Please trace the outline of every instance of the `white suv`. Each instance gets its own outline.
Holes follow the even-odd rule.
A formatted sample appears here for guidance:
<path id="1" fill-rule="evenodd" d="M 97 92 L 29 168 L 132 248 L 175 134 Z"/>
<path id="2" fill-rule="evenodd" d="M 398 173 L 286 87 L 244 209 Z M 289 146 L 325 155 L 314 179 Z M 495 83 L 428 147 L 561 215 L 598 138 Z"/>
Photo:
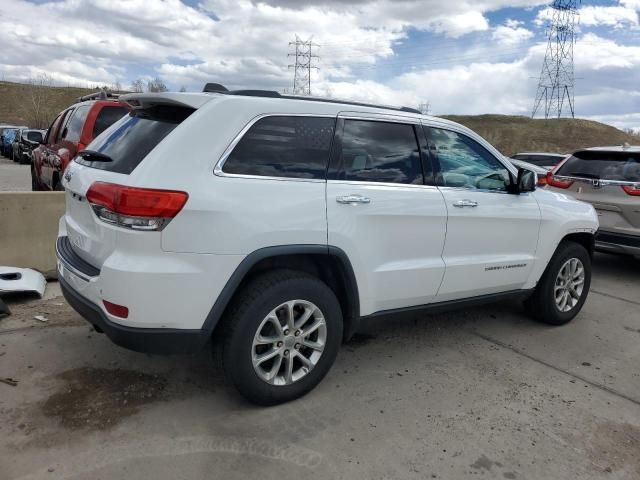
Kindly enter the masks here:
<path id="1" fill-rule="evenodd" d="M 348 339 L 366 318 L 405 312 L 426 312 L 513 297 L 526 300 L 531 315 L 554 326 L 568 322 L 580 311 L 589 290 L 591 274 L 590 258 L 598 223 L 593 207 L 558 193 L 535 189 L 535 174 L 517 169 L 481 137 L 456 123 L 422 115 L 416 111 L 318 99 L 281 96 L 274 92 L 248 91 L 196 93 L 131 94 L 121 97 L 133 111 L 98 137 L 69 166 L 64 175 L 66 213 L 60 222 L 57 244 L 59 279 L 67 300 L 88 321 L 122 347 L 153 353 L 194 353 L 211 339 L 219 340 L 225 372 L 245 397 L 259 404 L 275 404 L 301 396 L 316 386 L 330 369 L 343 339 Z"/>

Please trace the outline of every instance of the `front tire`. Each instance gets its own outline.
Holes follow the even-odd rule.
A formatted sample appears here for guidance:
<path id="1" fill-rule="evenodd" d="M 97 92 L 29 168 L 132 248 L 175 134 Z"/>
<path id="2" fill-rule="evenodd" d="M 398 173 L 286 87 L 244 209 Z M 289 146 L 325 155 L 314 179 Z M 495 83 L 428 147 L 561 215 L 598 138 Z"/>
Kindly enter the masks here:
<path id="1" fill-rule="evenodd" d="M 343 321 L 339 303 L 333 291 L 319 279 L 303 272 L 288 270 L 278 270 L 258 276 L 244 287 L 234 300 L 223 320 L 222 331 L 222 359 L 225 375 L 245 398 L 253 403 L 261 405 L 274 405 L 290 401 L 304 395 L 318 385 L 333 365 L 342 339 Z"/>
<path id="2" fill-rule="evenodd" d="M 535 319 L 541 322 L 552 325 L 563 325 L 571 321 L 581 310 L 586 300 L 590 288 L 591 276 L 591 259 L 586 249 L 580 244 L 568 241 L 561 243 L 553 256 L 533 294 L 525 303 L 526 308 Z"/>

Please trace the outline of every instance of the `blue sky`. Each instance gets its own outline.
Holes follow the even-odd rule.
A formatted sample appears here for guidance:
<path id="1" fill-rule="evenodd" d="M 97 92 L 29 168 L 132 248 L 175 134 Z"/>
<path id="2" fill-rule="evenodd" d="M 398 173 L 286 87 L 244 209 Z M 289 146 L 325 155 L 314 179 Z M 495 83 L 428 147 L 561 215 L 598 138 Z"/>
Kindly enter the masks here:
<path id="1" fill-rule="evenodd" d="M 483 113 L 530 114 L 544 52 L 547 3 L 536 0 L 496 0 L 443 2 L 432 0 L 263 0 L 59 0 L 54 2 L 11 0 L 9 8 L 0 8 L 0 23 L 16 27 L 0 30 L 0 74 L 4 79 L 22 81 L 47 73 L 57 84 L 129 86 L 134 79 L 162 77 L 171 89 L 200 90 L 206 81 L 216 81 L 235 88 L 291 89 L 293 75 L 287 68 L 290 42 L 296 34 L 319 43 L 319 71 L 313 74 L 313 94 L 412 106 L 429 101 L 434 113 L 478 114 Z M 604 121 L 625 128 L 640 128 L 640 0 L 601 0 L 582 2 L 576 47 L 576 115 Z"/>

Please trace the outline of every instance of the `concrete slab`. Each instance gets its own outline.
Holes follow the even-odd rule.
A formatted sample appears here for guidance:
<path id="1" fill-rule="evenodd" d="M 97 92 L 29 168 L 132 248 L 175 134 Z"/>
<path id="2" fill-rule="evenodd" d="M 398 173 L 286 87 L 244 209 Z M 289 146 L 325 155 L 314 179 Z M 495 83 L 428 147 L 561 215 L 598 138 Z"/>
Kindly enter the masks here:
<path id="1" fill-rule="evenodd" d="M 637 479 L 640 475 L 640 388 L 638 377 L 640 327 L 635 303 L 593 293 L 578 320 L 560 329 L 541 326 L 525 318 L 517 305 L 503 304 L 420 319 L 368 324 L 354 340 L 343 347 L 335 367 L 317 389 L 299 401 L 268 409 L 247 405 L 225 381 L 208 351 L 193 357 L 151 357 L 117 348 L 67 310 L 50 313 L 52 321 L 45 326 L 0 332 L 0 376 L 18 379 L 16 388 L 0 383 L 0 479 L 102 478 L 157 479 L 314 478 L 355 479 L 495 478 L 500 479 Z M 621 291 L 634 273 L 622 264 L 614 271 L 596 264 L 601 287 Z M 11 307 L 22 314 L 25 304 Z"/>

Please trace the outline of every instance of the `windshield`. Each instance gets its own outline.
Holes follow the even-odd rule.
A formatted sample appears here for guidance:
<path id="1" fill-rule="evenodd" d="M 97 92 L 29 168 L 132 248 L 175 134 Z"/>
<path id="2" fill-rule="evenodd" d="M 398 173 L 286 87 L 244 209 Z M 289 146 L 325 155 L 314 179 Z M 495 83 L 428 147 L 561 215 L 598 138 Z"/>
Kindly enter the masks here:
<path id="1" fill-rule="evenodd" d="M 579 177 L 593 179 L 623 181 L 635 182 L 640 181 L 640 153 L 634 152 L 615 152 L 585 151 L 575 153 L 560 167 L 556 174 L 562 176 L 566 176 Z"/>

